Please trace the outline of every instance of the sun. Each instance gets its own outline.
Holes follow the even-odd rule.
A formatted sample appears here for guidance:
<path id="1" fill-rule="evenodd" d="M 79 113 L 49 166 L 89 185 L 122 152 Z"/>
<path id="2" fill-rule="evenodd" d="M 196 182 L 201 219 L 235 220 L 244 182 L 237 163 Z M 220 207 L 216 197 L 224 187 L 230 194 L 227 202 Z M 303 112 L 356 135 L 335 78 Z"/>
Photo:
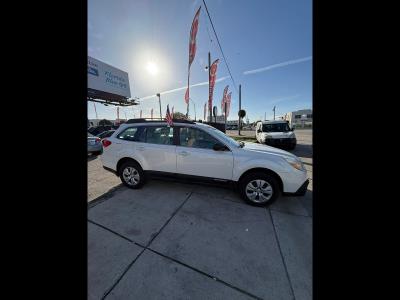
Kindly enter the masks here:
<path id="1" fill-rule="evenodd" d="M 158 74 L 159 70 L 157 65 L 153 62 L 151 61 L 147 63 L 146 68 L 149 73 L 149 74 L 153 75 L 153 76 Z"/>

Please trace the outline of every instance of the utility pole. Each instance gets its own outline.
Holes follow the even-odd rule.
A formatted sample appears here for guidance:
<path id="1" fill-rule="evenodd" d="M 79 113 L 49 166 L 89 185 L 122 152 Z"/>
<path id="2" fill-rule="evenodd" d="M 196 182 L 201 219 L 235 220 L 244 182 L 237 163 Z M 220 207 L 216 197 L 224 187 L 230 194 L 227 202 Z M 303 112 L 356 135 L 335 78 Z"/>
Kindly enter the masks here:
<path id="1" fill-rule="evenodd" d="M 274 121 L 275 119 L 275 111 L 276 107 L 275 105 L 273 109 L 274 113 Z"/>
<path id="2" fill-rule="evenodd" d="M 160 93 L 157 93 L 156 96 L 158 97 L 159 101 L 160 116 L 161 121 L 162 119 L 162 115 L 161 106 Z"/>
<path id="3" fill-rule="evenodd" d="M 98 116 L 95 103 L 94 101 L 93 103 L 96 116 L 97 121 L 98 120 Z"/>
<path id="4" fill-rule="evenodd" d="M 212 122 L 212 107 L 210 107 L 210 100 L 211 102 L 210 95 L 211 97 L 210 92 L 210 88 L 211 72 L 211 55 L 209 51 L 208 54 L 208 65 L 209 81 L 209 97 L 208 104 L 209 108 L 210 122 Z"/>
<path id="5" fill-rule="evenodd" d="M 241 109 L 241 84 L 239 84 L 239 112 Z M 241 119 L 241 118 L 239 115 L 238 126 L 238 135 L 240 136 Z"/>

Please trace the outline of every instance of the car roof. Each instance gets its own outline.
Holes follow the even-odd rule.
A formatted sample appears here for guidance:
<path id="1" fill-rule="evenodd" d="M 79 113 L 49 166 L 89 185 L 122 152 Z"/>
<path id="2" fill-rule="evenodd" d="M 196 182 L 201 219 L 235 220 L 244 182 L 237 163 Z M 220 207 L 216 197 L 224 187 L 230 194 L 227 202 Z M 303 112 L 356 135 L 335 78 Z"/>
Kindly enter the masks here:
<path id="1" fill-rule="evenodd" d="M 263 124 L 269 124 L 284 123 L 288 123 L 288 121 L 284 120 L 273 120 L 271 121 L 258 121 L 261 122 Z"/>

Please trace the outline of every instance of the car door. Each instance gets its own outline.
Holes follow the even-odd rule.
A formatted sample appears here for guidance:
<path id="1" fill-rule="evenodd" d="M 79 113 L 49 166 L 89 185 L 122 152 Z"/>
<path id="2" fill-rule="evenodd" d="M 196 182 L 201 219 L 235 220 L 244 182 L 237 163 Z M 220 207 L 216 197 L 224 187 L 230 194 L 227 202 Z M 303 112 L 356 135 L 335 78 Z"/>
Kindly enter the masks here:
<path id="1" fill-rule="evenodd" d="M 213 146 L 217 143 L 221 143 L 215 138 L 203 130 L 192 127 L 179 127 L 178 132 L 178 139 L 179 143 L 176 148 L 177 158 L 177 173 L 182 174 L 229 180 L 232 180 L 233 160 L 233 153 L 228 149 L 224 151 L 219 151 L 213 150 Z"/>
<path id="2" fill-rule="evenodd" d="M 173 127 L 161 125 L 149 125 L 144 127 L 138 142 L 135 143 L 135 155 L 144 170 L 174 173 L 176 172 L 176 146 L 174 142 Z"/>

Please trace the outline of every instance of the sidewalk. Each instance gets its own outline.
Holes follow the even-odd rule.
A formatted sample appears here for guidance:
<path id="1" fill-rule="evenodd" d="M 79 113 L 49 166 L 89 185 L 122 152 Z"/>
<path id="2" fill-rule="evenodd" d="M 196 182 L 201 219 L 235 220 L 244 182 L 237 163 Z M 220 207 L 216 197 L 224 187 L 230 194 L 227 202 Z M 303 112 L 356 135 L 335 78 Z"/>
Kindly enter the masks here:
<path id="1" fill-rule="evenodd" d="M 307 197 L 282 197 L 268 209 L 252 207 L 244 203 L 235 192 L 224 188 L 151 180 L 141 190 L 131 190 L 123 187 L 114 192 L 111 197 L 106 196 L 89 204 L 88 217 L 88 299 L 286 299 L 312 299 L 312 217 L 311 213 L 312 191 L 308 191 Z"/>

